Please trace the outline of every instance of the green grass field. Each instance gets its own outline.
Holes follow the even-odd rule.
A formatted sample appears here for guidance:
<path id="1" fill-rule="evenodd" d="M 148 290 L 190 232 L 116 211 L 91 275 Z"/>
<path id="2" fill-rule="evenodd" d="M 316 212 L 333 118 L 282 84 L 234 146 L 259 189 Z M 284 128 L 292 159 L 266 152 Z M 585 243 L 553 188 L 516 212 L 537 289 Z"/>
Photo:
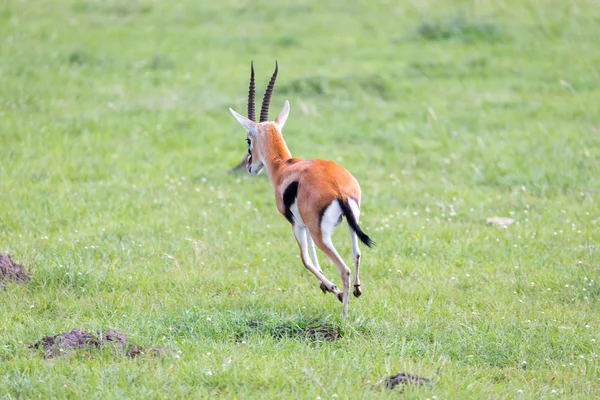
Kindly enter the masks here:
<path id="1" fill-rule="evenodd" d="M 405 388 L 403 398 L 591 398 L 600 396 L 600 47 L 600 8 L 595 0 L 415 1 L 257 1 L 184 2 L 108 0 L 6 0 L 0 4 L 0 252 L 26 265 L 32 281 L 0 288 L 0 398 L 353 398 L 398 398 L 401 392 L 375 386 L 383 377 L 405 371 L 432 379 L 430 386 Z M 316 279 L 302 266 L 289 224 L 277 211 L 268 177 L 227 173 L 246 152 L 245 134 L 227 109 L 245 112 L 250 59 L 256 62 L 258 94 L 262 93 L 277 58 L 281 69 L 272 102 L 272 119 L 287 98 L 293 107 L 283 133 L 294 156 L 337 160 L 359 179 L 363 192 L 362 228 L 378 243 L 372 251 L 363 247 L 361 299 L 351 298 L 349 320 L 340 320 L 341 304 L 331 295 L 323 296 Z M 125 332 L 136 345 L 168 347 L 165 356 L 129 358 L 115 349 L 88 350 L 48 361 L 27 346 L 41 337 L 77 328 L 89 331 L 112 328 Z M 345 223 L 333 240 L 349 264 L 350 243 Z M 485 225 L 486 217 L 512 217 L 516 222 L 507 228 Z M 340 286 L 336 268 L 319 252 L 325 274 Z"/>

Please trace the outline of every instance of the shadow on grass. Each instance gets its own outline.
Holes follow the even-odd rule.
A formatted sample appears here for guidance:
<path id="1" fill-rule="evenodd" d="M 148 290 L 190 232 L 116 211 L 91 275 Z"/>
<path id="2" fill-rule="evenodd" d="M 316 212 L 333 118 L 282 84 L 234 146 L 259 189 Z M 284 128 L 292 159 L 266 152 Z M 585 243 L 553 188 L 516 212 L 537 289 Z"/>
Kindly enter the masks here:
<path id="1" fill-rule="evenodd" d="M 270 336 L 275 339 L 282 339 L 287 338 L 299 340 L 304 340 L 312 342 L 320 342 L 335 341 L 343 337 L 345 332 L 342 328 L 335 323 L 327 321 L 317 320 L 301 319 L 292 319 L 278 323 L 257 319 L 249 319 L 240 323 L 237 327 L 237 331 L 235 335 L 235 340 L 239 342 L 255 334 Z"/>
<path id="2" fill-rule="evenodd" d="M 208 315 L 206 311 L 196 310 L 186 310 L 184 313 L 161 323 L 169 327 L 169 334 L 178 336 L 191 337 L 205 337 L 217 340 L 232 340 L 236 342 L 248 341 L 257 337 L 270 337 L 277 341 L 290 339 L 310 343 L 319 343 L 334 342 L 346 337 L 356 335 L 370 335 L 370 330 L 367 325 L 359 324 L 348 325 L 336 319 L 329 320 L 329 316 L 284 315 L 260 311 L 243 312 L 245 311 L 219 313 L 214 311 Z"/>

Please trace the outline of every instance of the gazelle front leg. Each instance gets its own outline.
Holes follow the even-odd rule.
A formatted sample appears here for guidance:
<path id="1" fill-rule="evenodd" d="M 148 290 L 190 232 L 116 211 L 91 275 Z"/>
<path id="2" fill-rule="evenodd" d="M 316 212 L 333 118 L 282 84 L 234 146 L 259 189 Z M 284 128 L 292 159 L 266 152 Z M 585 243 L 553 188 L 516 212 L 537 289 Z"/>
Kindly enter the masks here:
<path id="1" fill-rule="evenodd" d="M 300 249 L 300 254 L 303 264 L 309 271 L 315 275 L 320 282 L 321 289 L 325 292 L 327 291 L 332 293 L 337 296 L 341 300 L 342 298 L 342 294 L 335 284 L 334 284 L 326 278 L 318 266 L 318 262 L 316 256 L 316 252 L 314 248 L 314 244 L 310 238 L 310 234 L 305 227 L 297 223 L 293 225 L 293 232 Z M 309 239 L 312 244 L 312 253 L 317 266 L 313 264 L 309 255 Z"/>
<path id="2" fill-rule="evenodd" d="M 322 272 L 318 261 L 316 250 L 314 243 L 308 231 L 308 229 L 305 229 L 307 240 L 308 246 L 313 263 L 318 270 Z"/>

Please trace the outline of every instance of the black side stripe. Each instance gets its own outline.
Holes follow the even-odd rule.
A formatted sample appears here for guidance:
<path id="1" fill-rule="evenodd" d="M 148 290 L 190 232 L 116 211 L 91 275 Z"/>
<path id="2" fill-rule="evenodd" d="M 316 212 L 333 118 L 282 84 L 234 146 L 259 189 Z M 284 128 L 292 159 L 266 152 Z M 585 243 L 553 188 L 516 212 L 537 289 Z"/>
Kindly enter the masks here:
<path id="1" fill-rule="evenodd" d="M 283 193 L 283 199 L 285 210 L 285 217 L 290 223 L 294 224 L 294 219 L 293 214 L 291 210 L 291 207 L 294 203 L 296 199 L 298 190 L 298 182 L 294 181 L 287 186 Z"/>

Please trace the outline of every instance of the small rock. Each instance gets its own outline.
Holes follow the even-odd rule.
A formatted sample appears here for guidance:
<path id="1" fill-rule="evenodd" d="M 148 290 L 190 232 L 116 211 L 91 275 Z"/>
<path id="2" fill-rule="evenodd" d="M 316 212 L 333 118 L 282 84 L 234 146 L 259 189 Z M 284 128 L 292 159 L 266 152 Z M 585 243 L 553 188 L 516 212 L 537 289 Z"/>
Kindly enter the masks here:
<path id="1" fill-rule="evenodd" d="M 486 223 L 492 225 L 504 226 L 508 226 L 514 223 L 514 219 L 506 217 L 500 217 L 494 216 L 496 217 L 492 217 L 486 218 Z"/>

